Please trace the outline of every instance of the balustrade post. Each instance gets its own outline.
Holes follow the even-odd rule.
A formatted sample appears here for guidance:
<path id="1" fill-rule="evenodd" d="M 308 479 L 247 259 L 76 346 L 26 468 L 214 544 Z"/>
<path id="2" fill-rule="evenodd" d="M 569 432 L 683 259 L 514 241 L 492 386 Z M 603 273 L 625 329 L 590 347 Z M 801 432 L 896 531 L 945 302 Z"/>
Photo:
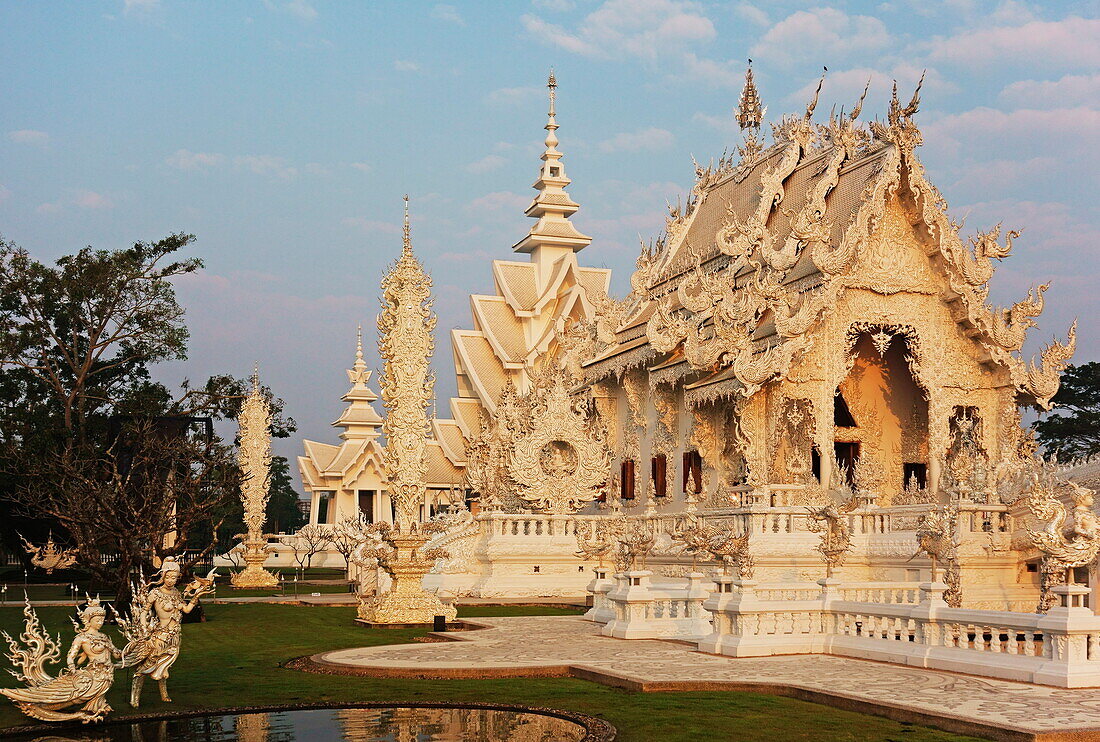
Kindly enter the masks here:
<path id="1" fill-rule="evenodd" d="M 1087 586 L 1072 584 L 1052 587 L 1060 603 L 1039 620 L 1036 627 L 1043 635 L 1043 656 L 1049 660 L 1035 673 L 1034 682 L 1067 687 L 1086 687 L 1100 685 L 1100 662 L 1090 657 L 1089 650 L 1091 638 L 1100 633 L 1100 618 L 1090 609 L 1085 606 L 1087 596 L 1090 592 Z"/>

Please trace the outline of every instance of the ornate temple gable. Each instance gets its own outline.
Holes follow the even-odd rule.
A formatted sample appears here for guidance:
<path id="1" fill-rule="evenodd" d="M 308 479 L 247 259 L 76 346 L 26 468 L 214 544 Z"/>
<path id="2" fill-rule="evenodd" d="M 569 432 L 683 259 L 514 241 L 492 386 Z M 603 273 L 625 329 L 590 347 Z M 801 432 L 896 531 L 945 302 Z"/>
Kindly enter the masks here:
<path id="1" fill-rule="evenodd" d="M 1027 363 L 1017 356 L 1026 332 L 1042 309 L 1044 285 L 1010 308 L 994 308 L 985 304 L 994 261 L 1007 257 L 1017 233 L 1007 232 L 1002 246 L 996 229 L 964 246 L 940 196 L 927 180 L 913 150 L 922 140 L 912 118 L 919 106 L 919 85 L 910 102 L 902 107 L 895 89 L 886 123 L 872 123 L 870 133 L 857 123 L 863 97 L 849 115 L 832 116 L 824 126 L 811 123 L 816 96 L 802 116 L 784 118 L 775 129 L 776 145 L 739 164 L 720 175 L 702 169 L 686 214 L 674 213 L 668 238 L 643 248 L 632 281 L 633 304 L 617 335 L 618 347 L 607 349 L 586 365 L 591 380 L 637 365 L 681 352 L 695 380 L 683 369 L 663 373 L 688 380 L 688 402 L 699 403 L 735 394 L 750 396 L 771 380 L 784 377 L 799 357 L 812 351 L 814 329 L 822 320 L 826 307 L 836 307 L 845 291 L 856 288 L 884 296 L 904 292 L 934 296 L 950 305 L 953 318 L 978 347 L 966 353 L 1010 372 L 997 383 L 1012 383 L 1023 399 L 1044 407 L 1057 389 L 1057 376 L 1073 352 L 1074 338 L 1045 347 L 1038 360 Z M 644 326 L 645 344 L 637 344 L 638 329 Z"/>
<path id="2" fill-rule="evenodd" d="M 373 441 L 361 446 L 354 446 L 353 454 L 347 467 L 339 472 L 341 488 L 352 488 L 365 474 L 373 479 L 384 480 L 383 448 Z M 352 444 L 344 444 L 350 448 Z"/>

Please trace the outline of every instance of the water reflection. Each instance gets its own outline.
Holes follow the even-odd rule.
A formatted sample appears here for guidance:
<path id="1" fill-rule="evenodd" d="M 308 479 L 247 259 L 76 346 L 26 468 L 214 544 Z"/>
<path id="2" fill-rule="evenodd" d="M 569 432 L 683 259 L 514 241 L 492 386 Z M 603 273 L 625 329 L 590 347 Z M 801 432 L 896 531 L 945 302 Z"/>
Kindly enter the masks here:
<path id="1" fill-rule="evenodd" d="M 379 709 L 339 709 L 288 711 L 199 717 L 137 724 L 114 724 L 92 730 L 80 731 L 59 735 L 18 737 L 19 742 L 297 742 L 340 742 L 346 740 L 361 742 L 577 742 L 585 736 L 584 728 L 573 722 L 540 714 L 488 709 L 383 708 Z"/>

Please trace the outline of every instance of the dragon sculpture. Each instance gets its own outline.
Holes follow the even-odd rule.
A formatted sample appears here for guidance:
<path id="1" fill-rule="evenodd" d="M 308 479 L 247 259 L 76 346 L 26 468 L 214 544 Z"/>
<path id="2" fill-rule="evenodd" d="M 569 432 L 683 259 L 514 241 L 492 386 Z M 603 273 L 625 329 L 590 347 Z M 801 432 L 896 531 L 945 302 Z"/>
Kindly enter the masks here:
<path id="1" fill-rule="evenodd" d="M 717 530 L 707 544 L 707 551 L 715 558 L 722 562 L 724 574 L 729 575 L 732 569 L 736 573 L 738 580 L 742 581 L 752 579 L 755 567 L 755 562 L 749 550 L 750 533 L 739 534 L 731 529 Z"/>
<path id="2" fill-rule="evenodd" d="M 1056 599 L 1051 589 L 1055 585 L 1072 581 L 1073 568 L 1093 565 L 1100 550 L 1100 521 L 1093 509 L 1094 491 L 1071 482 L 1067 482 L 1074 505 L 1070 524 L 1066 524 L 1068 514 L 1066 506 L 1054 494 L 1056 482 L 1052 476 L 1043 477 L 1038 473 L 1032 473 L 1032 491 L 1026 501 L 1029 511 L 1044 526 L 1042 530 L 1026 529 L 1033 545 L 1043 554 L 1040 577 L 1042 592 L 1037 612 L 1043 613 L 1054 606 Z"/>
<path id="3" fill-rule="evenodd" d="M 937 581 L 937 565 L 942 564 L 944 568 L 943 580 L 947 587 L 943 597 L 949 606 L 958 608 L 962 606 L 961 578 L 958 554 L 957 527 L 958 507 L 953 505 L 945 505 L 920 517 L 916 533 L 919 549 L 910 559 L 922 553 L 928 556 L 932 563 L 932 582 Z"/>
<path id="4" fill-rule="evenodd" d="M 852 497 L 840 504 L 831 503 L 818 507 L 806 507 L 811 519 L 808 523 L 808 528 L 812 532 L 821 534 L 821 541 L 816 548 L 822 555 L 826 565 L 826 576 L 832 578 L 834 569 L 842 563 L 845 554 L 852 546 L 850 530 L 846 516 L 855 510 L 859 502 L 858 497 Z"/>

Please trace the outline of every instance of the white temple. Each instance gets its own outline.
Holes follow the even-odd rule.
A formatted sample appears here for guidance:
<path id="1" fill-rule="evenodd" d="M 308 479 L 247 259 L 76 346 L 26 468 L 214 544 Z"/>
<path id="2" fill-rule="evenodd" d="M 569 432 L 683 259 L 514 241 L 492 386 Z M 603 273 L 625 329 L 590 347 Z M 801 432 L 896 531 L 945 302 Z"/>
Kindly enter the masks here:
<path id="1" fill-rule="evenodd" d="M 763 110 L 750 69 L 736 115 L 746 137 L 739 157 L 696 168 L 696 181 L 684 206 L 670 209 L 665 235 L 642 248 L 626 299 L 609 299 L 610 271 L 580 266 L 577 253 L 591 241 L 568 220 L 576 212 L 558 146 L 553 76 L 545 151 L 528 215 L 537 221 L 513 249 L 528 261 L 493 260 L 496 294 L 471 296 L 474 329 L 451 332 L 459 395 L 450 401 L 451 419 L 434 419 L 428 453 L 430 487 L 421 516 L 439 516 L 451 525 L 432 545 L 447 550 L 428 582 L 459 597 L 609 596 L 611 581 L 591 580 L 592 569 L 617 557 L 621 575 L 640 557 L 656 580 L 681 580 L 698 609 L 716 585 L 703 579 L 724 561 L 768 584 L 813 592 L 820 578 L 914 597 L 918 585 L 945 582 L 941 596 L 958 609 L 1011 612 L 1051 607 L 1067 576 L 1096 583 L 1078 556 L 1100 542 L 1088 526 L 1091 498 L 1037 465 L 1020 407 L 1048 408 L 1074 346 L 1075 328 L 1031 361 L 1020 354 L 1026 334 L 1044 307 L 1044 284 L 1009 308 L 992 307 L 987 298 L 995 262 L 1008 257 L 1018 233 L 994 229 L 965 241 L 917 158 L 919 89 L 905 106 L 894 96 L 885 122 L 861 123 L 862 97 L 849 113 L 814 122 L 817 93 L 805 110 L 775 123 L 770 147 L 760 134 Z M 370 521 L 390 518 L 378 445 L 378 419 L 360 355 L 352 371 L 340 447 L 310 442 L 298 463 L 314 504 L 310 520 L 332 522 L 361 513 Z M 636 630 L 624 613 L 611 635 Z M 606 601 L 595 611 L 607 621 L 613 612 Z M 689 633 L 703 620 L 694 608 Z"/>

